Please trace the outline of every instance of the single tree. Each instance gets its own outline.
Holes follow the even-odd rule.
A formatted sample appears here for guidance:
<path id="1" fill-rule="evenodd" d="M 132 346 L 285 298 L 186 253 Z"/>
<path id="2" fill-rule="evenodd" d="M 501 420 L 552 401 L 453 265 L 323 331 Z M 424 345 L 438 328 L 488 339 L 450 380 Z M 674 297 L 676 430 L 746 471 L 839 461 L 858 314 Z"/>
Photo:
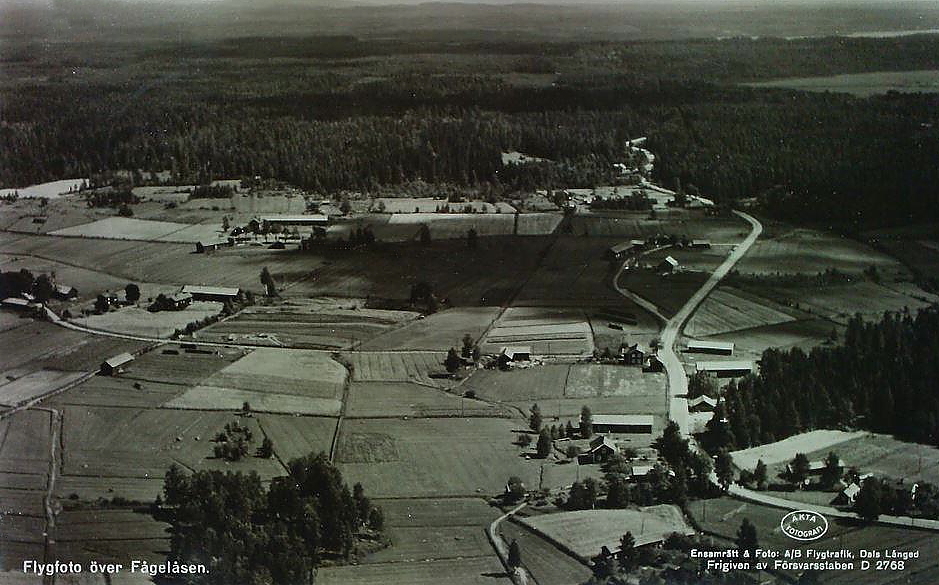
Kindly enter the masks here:
<path id="1" fill-rule="evenodd" d="M 631 532 L 627 532 L 621 537 L 620 544 L 620 549 L 617 554 L 617 559 L 619 566 L 622 571 L 628 572 L 634 567 L 636 551 L 635 548 L 635 540 Z"/>
<path id="2" fill-rule="evenodd" d="M 516 540 L 513 539 L 509 547 L 508 556 L 507 560 L 510 567 L 516 568 L 520 566 L 522 562 L 520 548 Z"/>
<path id="3" fill-rule="evenodd" d="M 520 478 L 516 476 L 513 476 L 508 479 L 506 486 L 506 494 L 510 501 L 520 501 L 526 494 L 526 489 L 524 484 Z"/>
<path id="4" fill-rule="evenodd" d="M 227 215 L 222 217 L 222 231 L 227 232 L 229 232 L 228 231 L 230 227 L 230 222 L 228 217 Z"/>
<path id="5" fill-rule="evenodd" d="M 382 509 L 377 506 L 373 506 L 369 513 L 368 524 L 371 529 L 377 531 L 382 531 L 384 524 L 384 517 Z"/>
<path id="6" fill-rule="evenodd" d="M 265 459 L 270 459 L 273 455 L 274 450 L 273 447 L 273 443 L 271 439 L 266 436 L 263 440 L 261 445 L 258 450 L 258 457 Z"/>
<path id="7" fill-rule="evenodd" d="M 52 298 L 55 289 L 51 278 L 47 274 L 42 274 L 37 277 L 33 286 L 33 293 L 37 301 L 41 302 L 45 302 Z"/>
<path id="8" fill-rule="evenodd" d="M 520 433 L 517 437 L 516 443 L 523 447 L 527 447 L 531 445 L 532 441 L 533 441 L 531 435 L 524 433 Z"/>
<path id="9" fill-rule="evenodd" d="M 478 236 L 477 232 L 474 228 L 470 228 L 467 233 L 467 237 L 466 242 L 467 248 L 472 249 L 476 249 L 478 244 Z"/>
<path id="10" fill-rule="evenodd" d="M 140 289 L 138 285 L 134 283 L 128 283 L 125 287 L 125 293 L 127 301 L 131 303 L 136 303 L 140 298 L 141 294 Z"/>
<path id="11" fill-rule="evenodd" d="M 540 432 L 542 428 L 542 422 L 543 422 L 541 413 L 540 408 L 536 402 L 531 406 L 530 412 L 529 425 L 532 430 L 536 432 Z"/>
<path id="12" fill-rule="evenodd" d="M 445 359 L 444 364 L 447 371 L 452 374 L 459 370 L 462 364 L 462 361 L 455 348 L 450 348 Z"/>
<path id="13" fill-rule="evenodd" d="M 759 459 L 754 469 L 753 475 L 753 479 L 757 486 L 758 491 L 766 488 L 767 480 L 767 467 L 763 461 Z"/>
<path id="14" fill-rule="evenodd" d="M 431 242 L 431 234 L 429 228 L 426 224 L 422 224 L 419 230 L 419 240 L 422 245 L 429 245 Z"/>
<path id="15" fill-rule="evenodd" d="M 842 465 L 839 458 L 834 452 L 830 452 L 825 460 L 825 466 L 822 471 L 820 480 L 822 485 L 825 489 L 831 489 L 841 478 Z"/>
<path id="16" fill-rule="evenodd" d="M 755 551 L 758 547 L 758 540 L 755 526 L 750 522 L 748 518 L 744 518 L 737 532 L 736 543 L 738 549 L 743 555 L 744 551 L 749 551 L 749 557 L 753 556 Z"/>
<path id="17" fill-rule="evenodd" d="M 262 285 L 265 289 L 265 294 L 269 296 L 276 296 L 276 285 L 274 280 L 268 268 L 269 267 L 264 266 L 260 274 L 260 281 Z"/>
<path id="18" fill-rule="evenodd" d="M 582 438 L 589 439 L 593 434 L 592 413 L 589 407 L 585 405 L 581 408 L 580 423 L 580 433 Z"/>
<path id="19" fill-rule="evenodd" d="M 883 485 L 879 479 L 871 477 L 866 479 L 863 483 L 854 503 L 854 510 L 862 519 L 871 522 L 876 520 L 882 512 L 884 495 Z"/>
<path id="20" fill-rule="evenodd" d="M 546 458 L 551 452 L 553 444 L 547 429 L 542 429 L 539 435 L 536 447 L 537 456 L 541 458 Z"/>
<path id="21" fill-rule="evenodd" d="M 465 334 L 462 339 L 462 356 L 466 358 L 471 358 L 473 353 L 474 347 L 474 340 L 470 334 Z"/>
<path id="22" fill-rule="evenodd" d="M 110 304 L 107 298 L 103 295 L 98 295 L 94 305 L 95 310 L 99 313 L 104 313 L 108 311 L 110 307 Z"/>
<path id="23" fill-rule="evenodd" d="M 802 453 L 797 453 L 793 460 L 789 463 L 789 480 L 793 483 L 802 485 L 807 478 L 809 470 L 809 461 L 806 455 Z"/>
<path id="24" fill-rule="evenodd" d="M 733 482 L 734 476 L 732 456 L 725 450 L 721 450 L 717 456 L 715 464 L 715 471 L 719 483 L 725 492 Z"/>

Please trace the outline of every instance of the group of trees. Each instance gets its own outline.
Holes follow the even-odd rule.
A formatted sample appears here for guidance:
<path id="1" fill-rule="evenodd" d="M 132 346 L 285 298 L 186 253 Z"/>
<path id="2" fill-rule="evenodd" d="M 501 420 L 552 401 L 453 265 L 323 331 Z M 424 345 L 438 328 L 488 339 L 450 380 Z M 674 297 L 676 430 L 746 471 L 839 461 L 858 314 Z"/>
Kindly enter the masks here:
<path id="1" fill-rule="evenodd" d="M 55 274 L 41 274 L 36 276 L 30 271 L 24 268 L 17 271 L 0 272 L 0 298 L 19 297 L 24 293 L 33 295 L 38 302 L 45 302 L 54 296 L 55 292 L 54 284 Z"/>
<path id="2" fill-rule="evenodd" d="M 349 558 L 353 551 L 356 535 L 366 528 L 377 533 L 383 526 L 382 510 L 372 505 L 359 483 L 350 492 L 339 471 L 324 454 L 311 455 L 288 462 L 288 476 L 274 478 L 266 489 L 255 472 L 247 474 L 215 471 L 198 471 L 187 476 L 175 464 L 165 473 L 163 501 L 156 512 L 172 526 L 169 559 L 184 562 L 199 562 L 208 564 L 209 574 L 200 576 L 193 582 L 208 585 L 238 583 L 249 585 L 307 585 L 313 582 L 315 569 L 326 555 Z"/>
<path id="3" fill-rule="evenodd" d="M 871 521 L 875 520 L 882 514 L 898 516 L 913 516 L 930 519 L 939 519 L 939 487 L 926 482 L 908 483 L 887 478 L 867 477 L 861 484 L 852 508 L 861 518 Z"/>
<path id="4" fill-rule="evenodd" d="M 850 320 L 841 346 L 817 347 L 807 353 L 798 348 L 789 350 L 768 349 L 763 353 L 759 374 L 728 383 L 719 413 L 726 414 L 727 425 L 719 434 L 721 438 L 712 442 L 714 448 L 741 448 L 780 440 L 797 433 L 818 428 L 858 427 L 893 434 L 903 439 L 935 445 L 939 443 L 939 337 L 939 310 L 930 307 L 917 313 L 885 314 L 879 322 L 866 322 L 858 315 Z"/>

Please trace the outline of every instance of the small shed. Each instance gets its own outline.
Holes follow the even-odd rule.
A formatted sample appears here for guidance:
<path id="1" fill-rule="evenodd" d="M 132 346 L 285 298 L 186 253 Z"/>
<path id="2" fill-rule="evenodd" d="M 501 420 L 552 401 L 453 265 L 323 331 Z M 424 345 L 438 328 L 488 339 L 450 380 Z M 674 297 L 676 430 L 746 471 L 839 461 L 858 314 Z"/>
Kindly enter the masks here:
<path id="1" fill-rule="evenodd" d="M 669 254 L 657 267 L 657 271 L 665 273 L 671 273 L 675 271 L 679 268 L 679 262 L 671 256 Z"/>
<path id="2" fill-rule="evenodd" d="M 78 292 L 76 288 L 71 286 L 60 284 L 55 284 L 53 293 L 54 297 L 61 300 L 69 300 L 77 298 Z"/>
<path id="3" fill-rule="evenodd" d="M 615 441 L 607 436 L 598 436 L 590 441 L 590 450 L 578 456 L 578 463 L 584 464 L 605 462 L 614 454 L 618 452 L 618 447 Z"/>
<path id="4" fill-rule="evenodd" d="M 172 304 L 174 310 L 180 310 L 184 309 L 190 305 L 193 299 L 192 294 L 184 292 L 178 292 L 169 297 L 169 300 Z"/>
<path id="5" fill-rule="evenodd" d="M 647 356 L 646 362 L 643 368 L 643 372 L 653 373 L 664 372 L 664 365 L 660 359 L 654 354 Z"/>
<path id="6" fill-rule="evenodd" d="M 711 248 L 711 241 L 704 239 L 696 239 L 691 241 L 691 247 L 695 249 L 707 249 Z"/>
<path id="7" fill-rule="evenodd" d="M 627 253 L 629 253 L 632 247 L 632 244 L 627 242 L 623 242 L 612 246 L 607 250 L 607 257 L 614 260 L 622 259 Z"/>
<path id="8" fill-rule="evenodd" d="M 125 352 L 108 359 L 100 365 L 100 374 L 110 376 L 122 371 L 128 363 L 134 360 L 134 357 L 129 353 Z"/>
<path id="9" fill-rule="evenodd" d="M 507 346 L 502 348 L 499 358 L 500 364 L 505 364 L 519 362 L 527 362 L 531 360 L 531 346 Z"/>
<path id="10" fill-rule="evenodd" d="M 703 395 L 688 400 L 688 408 L 689 412 L 713 412 L 717 404 L 718 400 L 707 396 Z"/>
<path id="11" fill-rule="evenodd" d="M 690 340 L 687 344 L 687 353 L 704 353 L 718 355 L 725 355 L 729 356 L 733 354 L 734 346 L 734 342 L 728 342 L 705 340 Z"/>
<path id="12" fill-rule="evenodd" d="M 193 300 L 202 300 L 223 302 L 227 300 L 233 300 L 238 297 L 239 289 L 235 288 L 194 285 L 187 285 L 182 288 L 180 292 L 190 294 Z"/>

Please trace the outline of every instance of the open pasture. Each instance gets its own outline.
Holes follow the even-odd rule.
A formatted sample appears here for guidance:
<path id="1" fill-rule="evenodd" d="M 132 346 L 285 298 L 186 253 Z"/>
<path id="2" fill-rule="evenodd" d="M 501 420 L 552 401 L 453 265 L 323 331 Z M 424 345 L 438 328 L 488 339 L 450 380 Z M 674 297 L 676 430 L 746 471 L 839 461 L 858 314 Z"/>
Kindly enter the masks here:
<path id="1" fill-rule="evenodd" d="M 611 551 L 618 550 L 620 539 L 626 531 L 633 533 L 637 547 L 662 539 L 675 532 L 682 534 L 694 534 L 694 530 L 686 524 L 680 508 L 670 505 L 658 505 L 638 509 L 584 510 L 543 515 L 525 518 L 519 518 L 519 522 L 550 539 L 585 560 L 594 557 L 603 546 L 607 546 Z"/>
<path id="2" fill-rule="evenodd" d="M 55 388 L 73 383 L 86 375 L 85 372 L 66 371 L 43 369 L 28 374 L 11 381 L 0 379 L 0 405 L 15 406 L 50 391 Z"/>
<path id="3" fill-rule="evenodd" d="M 901 311 L 907 308 L 914 312 L 918 309 L 928 307 L 930 303 L 872 282 L 863 281 L 848 285 L 831 286 L 820 288 L 806 288 L 796 291 L 784 290 L 789 293 L 799 308 L 838 322 L 843 322 L 855 313 L 860 313 L 868 318 L 879 319 L 885 311 Z"/>
<path id="4" fill-rule="evenodd" d="M 169 539 L 169 524 L 157 521 L 148 513 L 117 509 L 106 509 L 102 510 L 66 510 L 57 515 L 56 542 L 118 540 L 136 540 Z"/>
<path id="5" fill-rule="evenodd" d="M 698 308 L 689 321 L 685 329 L 686 334 L 693 337 L 705 337 L 718 334 L 793 321 L 804 315 L 799 312 L 777 304 L 769 300 L 729 287 L 719 287 L 710 294 Z"/>
<path id="6" fill-rule="evenodd" d="M 93 376 L 86 381 L 67 391 L 48 400 L 49 405 L 121 406 L 126 407 L 149 408 L 160 406 L 186 391 L 186 386 L 175 383 L 169 383 L 138 379 L 121 376 Z"/>
<path id="7" fill-rule="evenodd" d="M 21 198 L 42 198 L 53 199 L 75 193 L 84 186 L 88 179 L 84 178 L 73 178 L 42 183 L 20 188 L 8 188 L 0 189 L 0 197 L 16 194 Z"/>
<path id="8" fill-rule="evenodd" d="M 149 502 L 154 500 L 157 496 L 162 494 L 165 469 L 158 475 L 135 477 L 123 477 L 100 475 L 61 475 L 56 479 L 55 494 L 59 499 L 74 499 L 76 495 L 81 500 L 94 501 L 100 498 L 107 498 L 122 497 L 132 501 Z"/>
<path id="9" fill-rule="evenodd" d="M 248 403 L 253 411 L 272 413 L 285 413 L 326 416 L 334 416 L 340 413 L 342 406 L 341 400 L 333 398 L 321 398 L 267 391 L 256 391 L 214 386 L 197 386 L 170 400 L 163 405 L 168 408 L 203 410 L 221 410 L 238 411 L 242 409 L 244 403 Z"/>
<path id="10" fill-rule="evenodd" d="M 811 450 L 804 451 L 810 460 L 823 459 L 830 451 L 834 451 L 848 466 L 857 467 L 861 473 L 868 473 L 904 480 L 908 483 L 923 481 L 939 485 L 939 448 L 901 441 L 887 435 L 857 432 L 849 435 L 847 440 L 828 447 L 812 446 Z M 770 472 L 783 470 L 785 464 L 785 460 L 770 467 Z"/>
<path id="11" fill-rule="evenodd" d="M 833 430 L 817 430 L 797 435 L 772 443 L 732 452 L 735 464 L 740 468 L 751 470 L 755 467 L 758 460 L 762 459 L 767 466 L 774 465 L 779 465 L 783 467 L 798 453 L 808 453 L 818 450 L 824 451 L 825 455 L 837 446 L 866 435 L 862 432 L 849 432 Z M 849 465 L 853 465 L 854 461 L 847 460 Z"/>
<path id="12" fill-rule="evenodd" d="M 522 305 L 539 305 L 590 306 L 618 304 L 623 299 L 612 286 L 612 279 L 620 264 L 609 261 L 604 255 L 605 250 L 619 241 L 605 238 L 581 238 L 570 236 L 559 236 L 539 267 L 525 284 L 516 298 L 516 303 Z"/>
<path id="13" fill-rule="evenodd" d="M 324 585 L 372 585 L 378 582 L 414 585 L 438 585 L 443 582 L 452 585 L 507 585 L 511 582 L 498 558 L 492 555 L 471 558 L 438 560 L 414 562 L 400 562 L 384 564 L 371 564 L 322 567 L 317 571 L 317 583 Z"/>
<path id="14" fill-rule="evenodd" d="M 734 356 L 744 359 L 759 359 L 765 349 L 770 348 L 788 349 L 798 347 L 806 351 L 818 345 L 826 343 L 833 328 L 840 337 L 843 333 L 843 327 L 824 319 L 805 319 L 719 334 L 710 336 L 708 340 L 734 342 Z"/>
<path id="15" fill-rule="evenodd" d="M 454 211 L 463 211 L 467 206 L 471 206 L 474 213 L 481 214 L 496 213 L 497 208 L 500 213 L 512 214 L 515 212 L 515 208 L 505 202 L 488 203 L 484 201 L 469 201 L 450 203 L 446 199 L 420 198 L 406 197 L 408 198 L 376 198 L 371 205 L 373 210 L 381 210 L 385 213 L 394 214 L 434 214 L 445 206 Z"/>
<path id="16" fill-rule="evenodd" d="M 660 329 L 660 322 L 652 315 L 637 305 L 630 299 L 622 297 L 617 306 L 598 308 L 588 313 L 589 320 L 596 348 L 601 351 L 608 349 L 614 354 L 618 353 L 623 344 L 630 345 L 639 344 L 641 349 L 646 350 L 653 339 L 658 337 Z"/>
<path id="17" fill-rule="evenodd" d="M 859 242 L 833 234 L 809 229 L 793 228 L 784 224 L 772 223 L 735 268 L 742 274 L 815 274 L 831 269 L 854 274 L 860 273 L 871 266 L 875 267 L 883 280 L 893 280 L 898 277 L 907 278 L 909 273 L 897 260 Z"/>
<path id="18" fill-rule="evenodd" d="M 483 527 L 474 525 L 468 526 L 451 525 L 451 526 L 390 527 L 385 533 L 391 540 L 392 546 L 369 555 L 364 559 L 363 564 L 382 563 L 418 562 L 432 559 L 457 559 L 483 557 L 493 554 L 493 550 L 487 538 Z"/>
<path id="19" fill-rule="evenodd" d="M 592 576 L 591 570 L 585 565 L 573 557 L 562 551 L 549 541 L 512 521 L 501 523 L 499 528 L 502 538 L 508 543 L 514 541 L 518 542 L 522 555 L 522 563 L 539 585 L 567 585 L 587 582 Z"/>
<path id="20" fill-rule="evenodd" d="M 890 92 L 911 93 L 939 93 L 939 70 L 929 70 L 893 71 L 837 74 L 837 75 L 813 77 L 796 77 L 749 83 L 745 84 L 751 87 L 764 88 L 781 88 L 813 92 L 830 92 L 847 93 L 859 97 L 867 97 Z"/>
<path id="21" fill-rule="evenodd" d="M 287 350 L 259 348 L 232 363 L 204 381 L 203 385 L 263 392 L 267 391 L 307 397 L 336 398 L 341 392 L 347 376 L 347 372 L 344 366 L 323 353 L 300 350 Z"/>
<path id="22" fill-rule="evenodd" d="M 587 236 L 593 238 L 616 238 L 616 243 L 631 239 L 642 239 L 661 234 L 672 234 L 678 236 L 686 236 L 690 239 L 709 239 L 714 244 L 732 244 L 741 241 L 749 231 L 746 224 L 741 220 L 733 218 L 712 218 L 696 215 L 686 215 L 682 217 L 655 219 L 648 219 L 648 212 L 592 212 L 579 210 L 572 220 L 572 233 L 576 236 Z"/>
<path id="23" fill-rule="evenodd" d="M 44 492 L 36 490 L 0 488 L 0 517 L 8 515 L 15 515 L 43 517 L 45 513 L 43 504 Z"/>
<path id="24" fill-rule="evenodd" d="M 86 224 L 69 227 L 50 232 L 54 236 L 62 236 L 124 240 L 163 241 L 170 242 L 193 243 L 203 240 L 217 240 L 220 236 L 220 227 L 219 223 L 205 224 L 189 224 L 148 220 L 120 217 L 109 217 Z"/>
<path id="25" fill-rule="evenodd" d="M 217 302 L 195 301 L 183 310 L 151 312 L 136 306 L 126 307 L 98 315 L 92 315 L 72 319 L 77 324 L 89 328 L 138 336 L 165 338 L 171 337 L 175 331 L 185 329 L 188 324 L 219 314 L 224 305 Z"/>
<path id="26" fill-rule="evenodd" d="M 456 307 L 432 314 L 423 319 L 414 320 L 400 327 L 386 331 L 375 337 L 364 341 L 358 348 L 364 350 L 407 349 L 445 351 L 452 347 L 461 348 L 463 335 L 469 334 L 476 342 L 499 315 L 500 310 L 495 307 Z"/>
<path id="27" fill-rule="evenodd" d="M 501 514 L 500 510 L 488 505 L 482 497 L 471 498 L 385 499 L 372 499 L 373 502 L 381 507 L 384 514 L 386 526 L 413 528 L 424 526 L 444 527 L 458 525 L 484 527 Z"/>
<path id="28" fill-rule="evenodd" d="M 654 269 L 638 269 L 624 270 L 619 279 L 620 286 L 654 303 L 665 316 L 673 316 L 701 286 L 707 281 L 709 273 L 694 271 L 679 272 L 667 275 L 660 274 Z"/>
<path id="29" fill-rule="evenodd" d="M 515 369 L 506 371 L 494 370 L 476 370 L 461 389 L 475 392 L 477 396 L 490 400 L 508 402 L 531 399 L 552 399 L 564 397 L 566 383 L 571 366 L 566 364 L 547 364 L 541 366 L 524 369 Z"/>
<path id="30" fill-rule="evenodd" d="M 508 476 L 517 475 L 528 485 L 538 485 L 539 462 L 524 459 L 522 449 L 513 444 L 518 425 L 512 421 L 501 419 L 467 418 L 441 419 L 366 419 L 346 420 L 342 426 L 337 457 L 344 476 L 349 483 L 361 482 L 372 498 L 404 496 L 413 497 L 466 496 L 501 493 Z"/>
<path id="31" fill-rule="evenodd" d="M 391 215 L 388 221 L 388 227 L 399 226 L 403 229 L 409 228 L 416 230 L 422 225 L 427 225 L 432 239 L 466 239 L 469 229 L 475 229 L 478 236 L 508 236 L 514 233 L 515 223 L 513 214 L 437 213 L 402 213 Z"/>
<path id="32" fill-rule="evenodd" d="M 64 475 L 135 478 L 161 478 L 171 463 L 175 462 L 190 470 L 216 469 L 221 470 L 257 471 L 262 478 L 270 478 L 283 472 L 277 461 L 255 458 L 253 454 L 239 462 L 228 462 L 213 457 L 214 436 L 228 423 L 236 420 L 250 428 L 254 436 L 253 446 L 260 446 L 263 435 L 254 417 L 240 417 L 224 412 L 203 412 L 161 409 L 144 409 L 77 406 L 68 406 L 63 411 L 63 447 L 62 458 Z"/>
<path id="33" fill-rule="evenodd" d="M 494 237 L 480 239 L 476 250 L 467 250 L 464 242 L 456 240 L 440 240 L 424 246 L 415 243 L 387 244 L 373 250 L 336 252 L 330 253 L 329 263 L 314 271 L 310 278 L 298 283 L 287 291 L 287 296 L 329 296 L 376 297 L 382 299 L 409 299 L 412 284 L 422 281 L 429 283 L 438 299 L 448 299 L 453 306 L 499 305 L 511 298 L 537 265 L 539 253 L 548 244 L 545 238 L 514 238 Z M 307 260 L 308 272 L 316 267 Z M 296 257 L 303 259 L 309 257 L 301 253 Z"/>
<path id="34" fill-rule="evenodd" d="M 480 344 L 480 350 L 485 354 L 498 354 L 504 346 L 529 346 L 534 355 L 547 355 L 564 354 L 585 355 L 592 354 L 594 348 L 592 331 L 584 313 L 579 310 L 528 308 L 509 308 L 503 314 L 486 333 Z"/>
<path id="35" fill-rule="evenodd" d="M 645 397 L 664 398 L 665 392 L 664 375 L 654 373 L 643 373 L 641 368 L 617 365 L 585 364 L 573 364 L 570 369 L 565 388 L 565 396 L 572 398 L 623 396 L 638 399 Z"/>
<path id="36" fill-rule="evenodd" d="M 368 417 L 456 417 L 463 416 L 506 417 L 510 414 L 506 409 L 478 400 L 471 399 L 448 393 L 443 390 L 418 384 L 394 382 L 353 382 L 350 387 L 346 408 L 346 415 L 351 418 Z"/>
<path id="37" fill-rule="evenodd" d="M 363 382 L 376 382 L 380 381 L 397 382 L 416 382 L 431 385 L 447 384 L 445 380 L 435 380 L 429 377 L 429 373 L 446 372 L 443 363 L 446 353 L 415 353 L 411 354 L 401 353 L 368 352 L 362 353 L 344 354 L 344 359 L 348 360 L 353 366 L 353 380 Z"/>
<path id="38" fill-rule="evenodd" d="M 297 348 L 346 348 L 377 336 L 402 322 L 415 318 L 417 313 L 405 311 L 392 311 L 358 308 L 358 304 L 346 304 L 357 308 L 343 308 L 307 302 L 302 299 L 295 299 L 280 306 L 262 306 L 250 307 L 233 317 L 199 331 L 200 339 L 223 341 L 240 341 L 260 344 L 266 340 L 258 335 L 264 335 L 269 342 Z"/>

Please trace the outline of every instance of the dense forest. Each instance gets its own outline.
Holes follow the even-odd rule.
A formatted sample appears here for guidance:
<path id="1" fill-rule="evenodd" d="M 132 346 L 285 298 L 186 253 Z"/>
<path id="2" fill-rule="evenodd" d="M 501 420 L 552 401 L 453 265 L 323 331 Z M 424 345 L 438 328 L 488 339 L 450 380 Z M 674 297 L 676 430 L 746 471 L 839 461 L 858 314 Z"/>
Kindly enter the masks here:
<path id="1" fill-rule="evenodd" d="M 219 49 L 205 46 L 140 48 L 139 64 L 109 45 L 92 47 L 84 67 L 34 62 L 27 53 L 16 53 L 4 68 L 26 80 L 39 72 L 46 81 L 16 81 L 0 91 L 0 186 L 14 186 L 117 169 L 171 170 L 176 181 L 202 184 L 209 179 L 259 175 L 283 180 L 312 191 L 373 190 L 414 180 L 485 187 L 505 192 L 537 188 L 589 187 L 608 180 L 612 163 L 626 159 L 624 141 L 644 134 L 657 158 L 654 177 L 667 185 L 695 186 L 703 195 L 725 202 L 761 195 L 770 214 L 788 219 L 840 222 L 849 227 L 900 222 L 939 213 L 939 129 L 935 97 L 918 93 L 859 99 L 851 96 L 749 88 L 731 82 L 780 74 L 821 73 L 925 63 L 939 55 L 939 40 L 928 36 L 900 40 L 842 39 L 570 44 L 501 43 L 436 47 L 439 54 L 412 56 L 406 43 L 384 45 L 387 54 L 363 59 L 342 58 L 342 37 L 321 44 L 329 50 L 318 56 L 315 42 L 272 43 L 253 58 L 230 43 Z M 555 163 L 502 167 L 500 152 L 517 149 Z"/>
<path id="2" fill-rule="evenodd" d="M 939 308 L 921 310 L 916 316 L 888 314 L 879 322 L 865 322 L 859 315 L 850 320 L 842 345 L 831 347 L 816 347 L 809 354 L 797 348 L 789 350 L 768 349 L 763 353 L 759 375 L 732 382 L 725 389 L 721 414 L 726 413 L 727 425 L 710 425 L 707 439 L 712 448 L 741 448 L 780 440 L 800 432 L 820 428 L 860 428 L 894 435 L 902 439 L 939 446 Z"/>
<path id="3" fill-rule="evenodd" d="M 372 505 L 359 484 L 350 492 L 339 471 L 323 453 L 292 460 L 288 465 L 288 475 L 272 479 L 268 488 L 264 488 L 258 475 L 215 471 L 200 471 L 187 475 L 174 465 L 167 471 L 164 481 L 164 500 L 157 504 L 156 516 L 172 525 L 170 560 L 182 563 L 205 563 L 209 572 L 193 582 L 204 585 L 261 584 L 301 585 L 313 582 L 316 568 L 324 558 L 349 559 L 358 538 L 366 534 L 373 539 L 380 537 L 383 521 L 382 510 Z"/>

